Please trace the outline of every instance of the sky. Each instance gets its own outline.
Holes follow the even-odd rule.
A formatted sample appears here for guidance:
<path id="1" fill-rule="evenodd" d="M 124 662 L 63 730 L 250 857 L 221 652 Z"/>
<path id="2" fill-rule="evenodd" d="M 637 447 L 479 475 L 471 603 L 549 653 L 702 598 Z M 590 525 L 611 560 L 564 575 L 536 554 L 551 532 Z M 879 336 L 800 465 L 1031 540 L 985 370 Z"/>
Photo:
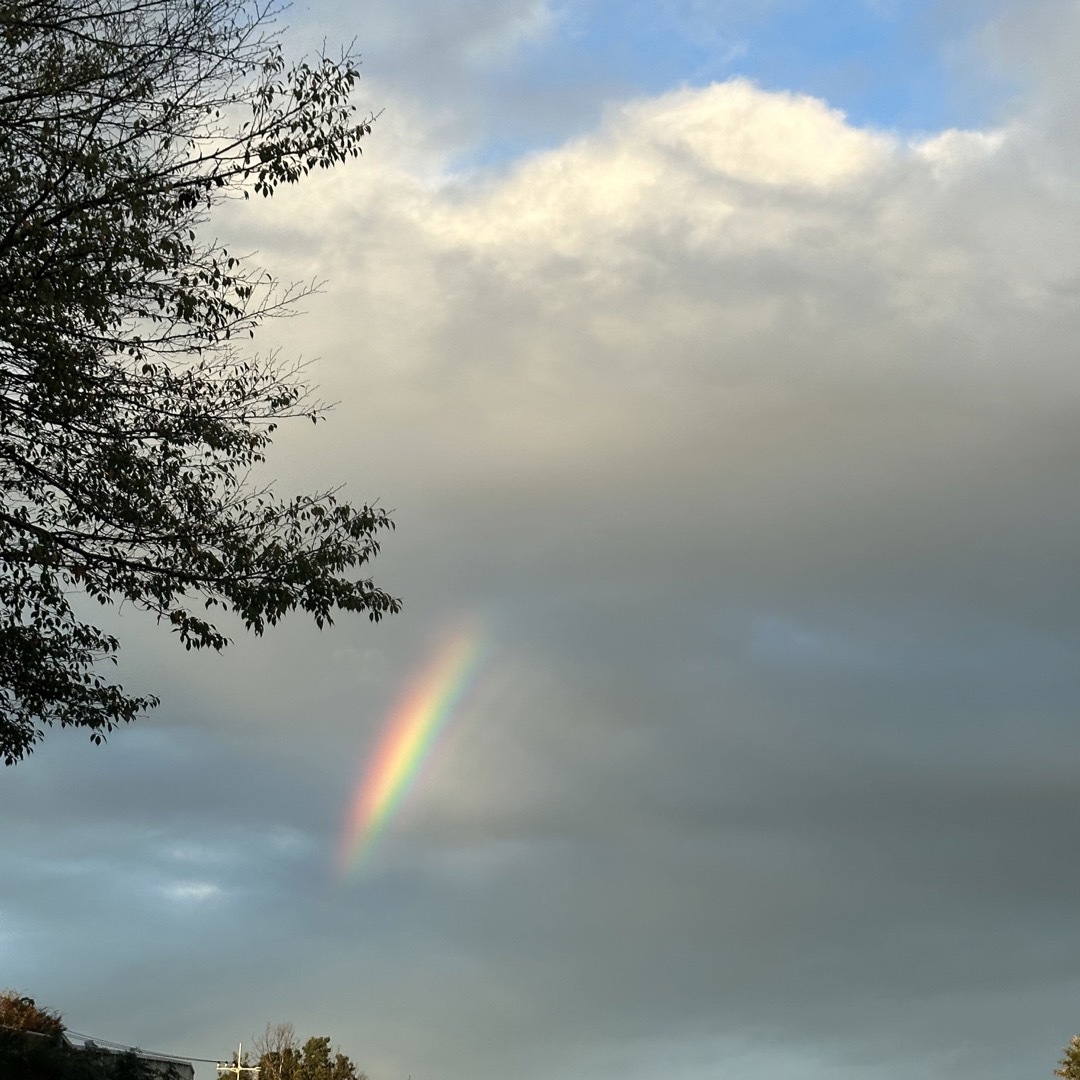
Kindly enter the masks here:
<path id="1" fill-rule="evenodd" d="M 268 200 L 226 207 L 214 227 L 284 278 L 327 280 L 299 317 L 267 325 L 257 344 L 303 358 L 334 410 L 325 424 L 284 428 L 270 462 L 282 491 L 342 484 L 352 501 L 380 500 L 398 523 L 371 571 L 406 607 L 380 626 L 344 618 L 323 633 L 298 619 L 214 656 L 191 655 L 133 611 L 114 615 L 125 686 L 161 695 L 159 710 L 94 749 L 79 732 L 53 732 L 30 759 L 0 775 L 0 980 L 59 1010 L 74 1031 L 193 1058 L 221 1059 L 275 1021 L 331 1038 L 375 1080 L 772 1080 L 1048 1077 L 1080 1018 L 1080 785 L 1080 561 L 1080 255 L 1079 4 L 1062 0 L 482 0 L 310 1 L 289 12 L 293 50 L 354 38 L 363 56 L 362 106 L 380 114 L 361 159 Z M 428 721 L 428 752 L 370 838 L 352 809 L 386 732 L 410 717 Z"/>

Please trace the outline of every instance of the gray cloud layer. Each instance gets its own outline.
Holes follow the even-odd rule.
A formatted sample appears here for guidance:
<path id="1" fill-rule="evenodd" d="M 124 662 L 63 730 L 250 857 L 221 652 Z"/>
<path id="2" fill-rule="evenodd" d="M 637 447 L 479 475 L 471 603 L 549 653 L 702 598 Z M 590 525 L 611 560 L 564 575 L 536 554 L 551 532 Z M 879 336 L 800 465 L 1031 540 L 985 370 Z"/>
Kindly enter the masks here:
<path id="1" fill-rule="evenodd" d="M 96 753 L 63 736 L 3 779 L 5 874 L 0 893 L 0 939 L 7 979 L 62 1008 L 75 1028 L 167 1049 L 216 1055 L 276 1017 L 339 1039 L 375 1079 L 741 1075 L 999 1078 L 1046 1069 L 1076 1023 L 1077 676 L 1079 500 L 1076 139 L 1062 112 L 1074 77 L 1063 55 L 996 132 L 948 132 L 915 145 L 852 127 L 820 102 L 733 83 L 624 104 L 594 133 L 497 173 L 434 180 L 439 159 L 377 132 L 368 159 L 229 224 L 286 274 L 328 276 L 331 286 L 306 317 L 271 329 L 288 348 L 315 356 L 325 395 L 343 402 L 328 425 L 286 433 L 274 466 L 287 484 L 338 480 L 398 508 L 399 527 L 377 569 L 408 601 L 405 615 L 380 629 L 345 624 L 322 636 L 297 625 L 219 658 L 190 658 L 150 635 L 127 644 L 124 664 L 167 695 L 161 714 Z M 441 635 L 467 615 L 487 627 L 488 666 L 447 743 L 370 865 L 342 883 L 331 872 L 349 792 L 388 708 Z M 476 42 L 517 34 L 534 7 L 482 5 Z M 1072 8 L 1046 3 L 1036 14 L 1075 44 Z M 1020 32 L 1003 22 L 986 40 L 1014 42 Z"/>

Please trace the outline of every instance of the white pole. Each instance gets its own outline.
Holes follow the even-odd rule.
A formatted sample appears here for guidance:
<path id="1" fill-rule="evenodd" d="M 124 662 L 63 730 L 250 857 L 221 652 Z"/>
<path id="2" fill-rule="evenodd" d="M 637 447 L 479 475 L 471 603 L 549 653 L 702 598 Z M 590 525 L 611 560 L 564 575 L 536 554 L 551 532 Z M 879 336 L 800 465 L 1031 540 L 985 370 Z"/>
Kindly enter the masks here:
<path id="1" fill-rule="evenodd" d="M 216 1067 L 220 1077 L 229 1074 L 235 1076 L 236 1080 L 241 1080 L 241 1074 L 246 1073 L 252 1074 L 251 1080 L 257 1080 L 259 1070 L 259 1066 L 242 1066 L 242 1044 L 238 1044 L 236 1059 L 235 1065 L 222 1064 L 218 1063 Z"/>

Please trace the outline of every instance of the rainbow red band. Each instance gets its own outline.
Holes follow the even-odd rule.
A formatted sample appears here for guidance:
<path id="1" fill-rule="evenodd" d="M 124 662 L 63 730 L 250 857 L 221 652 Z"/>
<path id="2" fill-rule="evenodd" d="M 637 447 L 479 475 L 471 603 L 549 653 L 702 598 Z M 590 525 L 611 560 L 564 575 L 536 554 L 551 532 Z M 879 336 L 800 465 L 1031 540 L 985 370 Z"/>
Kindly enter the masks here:
<path id="1" fill-rule="evenodd" d="M 472 685 L 482 653 L 478 635 L 471 628 L 458 632 L 445 643 L 395 707 L 353 797 L 337 859 L 339 877 L 344 877 L 368 858 L 409 792 L 415 784 L 438 742 Z"/>

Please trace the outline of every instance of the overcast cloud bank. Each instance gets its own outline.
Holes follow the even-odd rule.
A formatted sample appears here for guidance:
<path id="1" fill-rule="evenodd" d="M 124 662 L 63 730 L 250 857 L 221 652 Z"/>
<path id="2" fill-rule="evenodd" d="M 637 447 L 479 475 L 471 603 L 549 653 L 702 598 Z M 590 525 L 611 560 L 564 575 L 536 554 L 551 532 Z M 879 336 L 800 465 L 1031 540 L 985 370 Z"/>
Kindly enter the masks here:
<path id="1" fill-rule="evenodd" d="M 908 136 L 853 125 L 823 101 L 734 80 L 614 103 L 596 130 L 494 169 L 447 172 L 443 154 L 377 127 L 366 159 L 223 223 L 286 277 L 330 279 L 305 317 L 271 327 L 266 338 L 313 357 L 324 396 L 342 402 L 327 425 L 284 432 L 273 466 L 286 484 L 337 481 L 397 508 L 398 529 L 380 559 L 380 577 L 406 597 L 406 614 L 379 628 L 344 623 L 323 636 L 297 625 L 219 658 L 191 658 L 154 633 L 126 643 L 123 665 L 165 693 L 160 714 L 96 752 L 61 736 L 3 779 L 5 874 L 0 897 L 6 980 L 61 1008 L 74 1027 L 164 1050 L 221 1053 L 274 1018 L 335 1037 L 375 1080 L 414 1077 L 794 1076 L 1002 1078 L 1051 1064 L 1076 1021 L 1077 753 L 1080 476 L 1076 135 L 1068 122 L 1076 5 L 1049 4 L 985 31 L 1017 64 L 1057 40 L 1044 76 L 993 129 Z M 465 615 L 481 619 L 490 656 L 483 679 L 375 861 L 342 885 L 330 869 L 350 791 L 390 706 L 443 634 Z M 545 33 L 545 8 L 505 4 L 517 42 Z"/>

